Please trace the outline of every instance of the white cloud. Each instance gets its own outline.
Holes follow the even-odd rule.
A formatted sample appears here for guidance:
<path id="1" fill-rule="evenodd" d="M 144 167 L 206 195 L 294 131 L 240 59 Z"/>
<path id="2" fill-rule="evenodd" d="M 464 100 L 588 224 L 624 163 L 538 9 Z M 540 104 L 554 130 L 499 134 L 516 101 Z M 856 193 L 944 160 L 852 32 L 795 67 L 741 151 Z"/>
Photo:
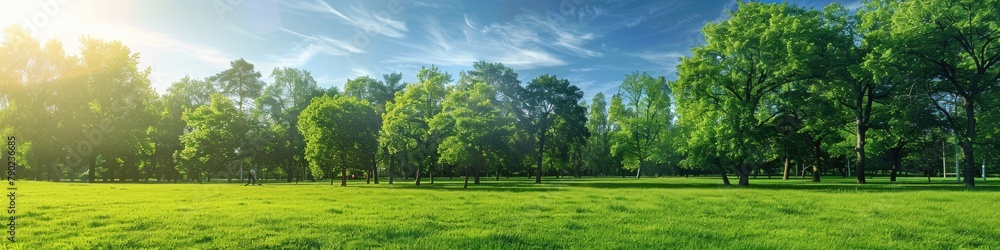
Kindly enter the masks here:
<path id="1" fill-rule="evenodd" d="M 495 26 L 479 28 L 474 26 L 473 22 L 469 21 L 457 31 L 450 33 L 435 20 L 428 18 L 424 35 L 430 44 L 401 44 L 413 48 L 414 53 L 407 53 L 388 60 L 389 63 L 425 63 L 430 59 L 437 64 L 445 66 L 461 66 L 466 67 L 477 61 L 483 60 L 500 62 L 519 69 L 531 69 L 541 67 L 565 65 L 566 63 L 555 55 L 547 51 L 537 43 L 540 42 L 533 31 L 503 26 Z"/>
<path id="2" fill-rule="evenodd" d="M 371 11 L 360 5 L 356 5 L 352 4 L 351 9 L 354 13 L 344 14 L 323 1 L 319 0 L 300 0 L 298 1 L 285 1 L 285 6 L 290 8 L 308 11 L 334 15 L 361 31 L 370 34 L 378 34 L 395 38 L 403 38 L 408 30 L 405 22 L 393 19 L 392 13 L 388 9 L 388 5 L 386 10 Z"/>
<path id="3" fill-rule="evenodd" d="M 284 29 L 284 31 L 299 37 L 304 40 L 297 46 L 287 53 L 282 55 L 268 55 L 266 65 L 271 65 L 275 67 L 300 67 L 310 62 L 317 55 L 322 54 L 332 56 L 346 56 L 352 54 L 365 53 L 364 50 L 353 44 L 340 40 L 324 36 L 312 36 L 306 35 L 290 30 Z"/>
<path id="4" fill-rule="evenodd" d="M 856 1 L 851 3 L 845 4 L 845 8 L 849 10 L 857 10 L 864 6 L 864 3 L 861 1 Z"/>

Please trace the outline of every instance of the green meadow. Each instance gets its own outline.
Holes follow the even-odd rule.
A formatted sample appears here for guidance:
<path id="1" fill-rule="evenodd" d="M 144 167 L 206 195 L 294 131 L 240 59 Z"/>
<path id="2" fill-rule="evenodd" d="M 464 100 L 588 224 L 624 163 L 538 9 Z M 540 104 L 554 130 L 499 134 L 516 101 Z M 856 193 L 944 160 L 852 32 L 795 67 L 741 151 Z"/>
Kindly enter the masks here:
<path id="1" fill-rule="evenodd" d="M 233 183 L 189 184 L 94 184 L 38 182 L 19 182 L 17 201 L 17 243 L 4 242 L 7 249 L 127 248 L 270 249 L 348 248 L 431 249 L 550 249 L 554 248 L 643 249 L 683 248 L 712 249 L 724 248 L 741 249 L 887 249 L 1000 248 L 1000 182 L 989 181 L 969 190 L 950 180 L 937 178 L 929 185 L 924 178 L 905 178 L 897 184 L 887 184 L 881 177 L 862 187 L 851 183 L 853 179 L 825 178 L 823 183 L 813 183 L 808 180 L 752 179 L 750 188 L 723 187 L 717 178 L 570 178 L 548 178 L 541 186 L 524 177 L 497 180 L 487 179 L 464 190 L 460 179 L 437 178 L 432 185 L 427 179 L 419 188 L 411 182 L 372 184 L 352 180 L 348 187 L 330 186 L 329 182 L 267 183 L 258 187 Z"/>

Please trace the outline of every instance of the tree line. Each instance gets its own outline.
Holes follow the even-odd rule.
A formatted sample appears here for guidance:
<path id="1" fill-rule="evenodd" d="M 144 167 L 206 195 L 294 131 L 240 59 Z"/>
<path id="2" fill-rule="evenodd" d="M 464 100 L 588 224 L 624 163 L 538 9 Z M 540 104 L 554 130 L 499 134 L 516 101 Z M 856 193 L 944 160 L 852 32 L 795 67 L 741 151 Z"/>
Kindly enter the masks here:
<path id="1" fill-rule="evenodd" d="M 730 174 L 738 177 L 738 185 L 749 185 L 750 178 L 760 175 L 809 175 L 818 182 L 823 174 L 853 175 L 861 185 L 881 170 L 893 181 L 903 173 L 932 177 L 960 158 L 965 185 L 972 186 L 981 166 L 996 162 L 1000 139 L 998 97 L 1000 49 L 1000 1 L 919 1 L 871 0 L 855 11 L 835 3 L 818 10 L 783 4 L 741 2 L 726 18 L 703 27 L 704 41 L 678 62 L 676 81 L 642 72 L 629 73 L 610 97 L 598 92 L 588 103 L 582 91 L 566 79 L 546 74 L 523 84 L 517 72 L 501 63 L 481 61 L 455 76 L 432 65 L 420 69 L 413 83 L 403 82 L 401 72 L 347 79 L 343 89 L 319 87 L 309 71 L 293 68 L 274 68 L 267 83 L 254 65 L 241 58 L 230 63 L 230 69 L 199 79 L 185 76 L 159 95 L 151 88 L 148 69 L 139 68 L 138 54 L 119 42 L 83 37 L 79 55 L 67 55 L 58 41 L 39 42 L 17 26 L 7 27 L 0 49 L 0 130 L 23 141 L 18 154 L 21 178 L 100 181 L 206 181 L 238 178 L 252 167 L 263 177 L 293 181 L 340 177 L 342 186 L 352 174 L 378 183 L 382 174 L 391 184 L 399 178 L 420 180 L 460 176 L 479 184 L 481 177 L 528 177 L 541 184 L 541 176 L 641 176 L 718 174 L 727 186 Z"/>

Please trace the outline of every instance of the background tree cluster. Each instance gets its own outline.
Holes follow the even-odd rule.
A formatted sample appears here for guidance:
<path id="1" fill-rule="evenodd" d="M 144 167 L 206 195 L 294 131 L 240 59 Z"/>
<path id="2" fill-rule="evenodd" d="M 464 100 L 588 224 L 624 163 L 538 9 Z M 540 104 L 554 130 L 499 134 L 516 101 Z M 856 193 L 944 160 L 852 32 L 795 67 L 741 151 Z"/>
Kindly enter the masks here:
<path id="1" fill-rule="evenodd" d="M 921 1 L 871 0 L 855 11 L 834 3 L 822 9 L 808 9 L 784 3 L 741 2 L 726 18 L 704 26 L 704 42 L 679 61 L 676 80 L 641 72 L 626 74 L 615 93 L 596 93 L 588 103 L 583 92 L 566 79 L 544 73 L 523 84 L 517 71 L 500 63 L 478 62 L 455 76 L 432 65 L 417 72 L 416 82 L 405 83 L 401 73 L 347 79 L 343 89 L 319 87 L 309 71 L 293 68 L 272 68 L 268 83 L 252 63 L 242 59 L 231 61 L 229 69 L 203 78 L 184 77 L 158 95 L 150 86 L 149 69 L 139 67 L 139 54 L 119 42 L 83 37 L 79 55 L 66 55 L 59 41 L 39 42 L 18 26 L 7 27 L 0 48 L 0 131 L 18 137 L 23 178 L 57 180 L 115 181 L 166 180 L 206 181 L 241 178 L 251 168 L 262 178 L 294 181 L 336 177 L 361 176 L 378 184 L 383 174 L 390 182 L 410 178 L 419 186 L 422 179 L 463 176 L 478 184 L 482 176 L 531 178 L 540 184 L 543 176 L 598 176 L 719 175 L 727 186 L 732 174 L 742 186 L 758 175 L 810 178 L 818 183 L 824 175 L 854 176 L 860 184 L 882 174 L 894 181 L 898 175 L 938 176 L 949 169 L 948 159 L 960 158 L 965 185 L 972 186 L 983 164 L 995 169 L 1000 155 L 1000 68 L 1000 0 Z"/>

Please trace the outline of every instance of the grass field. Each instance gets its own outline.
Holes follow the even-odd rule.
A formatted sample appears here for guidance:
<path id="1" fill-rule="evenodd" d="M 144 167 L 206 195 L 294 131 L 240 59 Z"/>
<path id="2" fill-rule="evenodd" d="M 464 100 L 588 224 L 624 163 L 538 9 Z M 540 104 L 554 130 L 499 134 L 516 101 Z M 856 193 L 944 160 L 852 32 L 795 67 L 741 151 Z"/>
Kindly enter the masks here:
<path id="1" fill-rule="evenodd" d="M 824 177 L 824 183 L 814 184 L 807 180 L 751 179 L 751 188 L 725 188 L 717 178 L 648 178 L 639 180 L 616 178 L 545 179 L 546 184 L 536 185 L 526 178 L 491 180 L 464 190 L 459 179 L 436 179 L 436 183 L 414 187 L 412 182 L 377 185 L 354 181 L 344 188 L 324 182 L 292 184 L 268 183 L 263 186 L 245 187 L 241 184 L 101 184 L 18 182 L 17 211 L 17 243 L 3 242 L 10 249 L 117 248 L 173 248 L 228 249 L 322 248 L 513 249 L 537 248 L 660 249 L 664 248 L 815 249 L 887 249 L 1000 248 L 1000 182 L 978 182 L 975 189 L 965 189 L 950 179 L 937 178 L 931 185 L 923 178 L 902 179 L 902 183 L 890 185 L 881 177 L 862 187 L 850 183 L 854 180 Z"/>

